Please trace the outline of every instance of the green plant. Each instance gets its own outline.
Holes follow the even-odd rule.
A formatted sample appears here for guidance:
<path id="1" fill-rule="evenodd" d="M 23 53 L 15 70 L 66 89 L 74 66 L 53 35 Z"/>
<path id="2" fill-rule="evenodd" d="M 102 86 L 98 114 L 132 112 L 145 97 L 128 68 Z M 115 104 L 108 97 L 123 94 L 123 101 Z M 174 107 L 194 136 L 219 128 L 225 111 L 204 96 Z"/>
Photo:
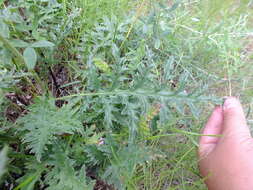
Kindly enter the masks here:
<path id="1" fill-rule="evenodd" d="M 1 159 L 0 164 L 0 180 L 5 171 L 5 167 L 7 160 L 7 147 L 5 147 L 2 151 L 1 149 L 0 156 Z"/>
<path id="2" fill-rule="evenodd" d="M 243 4 L 234 10 L 229 10 L 234 3 L 224 2 L 218 10 L 216 3 L 207 0 L 199 2 L 186 1 L 176 2 L 171 5 L 164 1 L 155 2 L 146 0 L 140 1 L 112 1 L 100 0 L 92 1 L 52 0 L 0 1 L 0 112 L 0 148 L 9 143 L 7 170 L 2 179 L 4 182 L 0 188 L 9 189 L 14 185 L 14 190 L 41 189 L 62 189 L 66 190 L 97 189 L 103 183 L 103 188 L 130 189 L 204 189 L 203 184 L 198 172 L 194 151 L 198 144 L 199 130 L 205 117 L 206 108 L 202 105 L 221 104 L 223 99 L 218 96 L 232 94 L 238 81 L 245 80 L 245 90 L 250 86 L 249 80 L 237 74 L 247 64 L 247 60 L 240 58 L 244 43 L 242 36 L 247 35 L 248 6 Z M 227 88 L 220 95 L 215 88 L 218 85 Z"/>
<path id="3" fill-rule="evenodd" d="M 16 122 L 21 126 L 20 130 L 24 133 L 23 142 L 29 144 L 27 148 L 31 150 L 31 153 L 35 153 L 36 158 L 40 162 L 44 152 L 49 149 L 48 145 L 52 144 L 55 141 L 57 141 L 57 136 L 71 135 L 75 133 L 82 133 L 82 125 L 80 121 L 74 116 L 73 110 L 65 106 L 59 109 L 55 106 L 55 102 L 49 98 L 45 97 L 38 97 L 34 104 L 30 106 L 28 110 L 30 113 L 21 118 Z"/>

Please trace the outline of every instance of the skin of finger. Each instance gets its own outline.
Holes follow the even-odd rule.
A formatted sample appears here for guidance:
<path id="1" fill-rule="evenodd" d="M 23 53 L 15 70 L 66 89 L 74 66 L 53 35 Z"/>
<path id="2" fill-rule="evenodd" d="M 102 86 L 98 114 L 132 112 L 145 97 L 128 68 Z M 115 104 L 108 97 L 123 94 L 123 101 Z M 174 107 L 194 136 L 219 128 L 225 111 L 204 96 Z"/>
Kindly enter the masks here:
<path id="1" fill-rule="evenodd" d="M 225 102 L 223 108 L 223 118 L 224 116 L 222 134 L 224 134 L 226 136 L 239 136 L 240 138 L 240 135 L 250 135 L 250 132 L 246 122 L 246 120 L 242 106 L 238 99 L 237 99 L 233 97 L 229 97 Z"/>
<path id="2" fill-rule="evenodd" d="M 202 134 L 205 135 L 217 135 L 221 134 L 221 127 L 223 120 L 223 115 L 222 108 L 221 106 L 217 106 L 212 113 L 207 122 L 203 130 Z M 200 144 L 204 144 L 215 143 L 219 140 L 219 137 L 201 136 L 200 139 Z"/>
<path id="3" fill-rule="evenodd" d="M 208 121 L 203 130 L 202 134 L 205 135 L 218 135 L 220 134 L 222 129 L 221 130 L 222 120 L 223 122 L 222 108 L 221 106 L 217 106 L 212 113 Z M 201 157 L 211 152 L 212 150 L 216 145 L 219 140 L 219 137 L 201 136 L 200 138 L 199 145 L 200 143 L 199 152 L 199 157 Z"/>
<path id="4" fill-rule="evenodd" d="M 234 190 L 240 189 L 241 190 L 253 190 L 253 183 L 252 179 L 253 173 L 253 164 L 252 160 L 253 154 L 253 141 L 247 143 L 243 145 L 236 142 L 225 141 L 224 143 L 218 144 L 214 151 L 211 152 L 207 157 L 203 158 L 200 162 L 200 171 L 203 176 L 208 178 L 204 181 L 207 185 L 209 190 L 221 190 L 225 189 Z M 247 144 L 248 148 L 244 147 Z"/>
<path id="5" fill-rule="evenodd" d="M 221 132 L 225 133 L 221 139 L 212 152 L 200 161 L 200 171 L 202 175 L 206 177 L 209 176 L 205 181 L 207 185 L 209 190 L 221 190 L 225 189 L 234 190 L 240 189 L 241 190 L 249 190 L 253 189 L 253 183 L 251 178 L 253 175 L 253 164 L 252 160 L 253 154 L 253 143 L 252 138 L 249 137 L 247 129 L 246 122 L 241 106 L 239 107 L 229 107 L 225 109 L 224 116 L 224 121 L 222 125 L 230 125 L 224 127 L 227 128 Z M 225 115 L 228 114 L 229 116 Z"/>

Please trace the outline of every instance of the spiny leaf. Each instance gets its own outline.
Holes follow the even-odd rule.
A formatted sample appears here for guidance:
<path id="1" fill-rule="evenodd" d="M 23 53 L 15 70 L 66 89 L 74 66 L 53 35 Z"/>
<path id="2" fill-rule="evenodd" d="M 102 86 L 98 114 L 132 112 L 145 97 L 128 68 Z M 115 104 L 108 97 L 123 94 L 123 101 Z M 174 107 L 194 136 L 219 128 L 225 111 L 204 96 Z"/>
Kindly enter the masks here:
<path id="1" fill-rule="evenodd" d="M 80 168 L 78 172 L 75 171 L 74 166 L 75 161 L 70 159 L 64 152 L 57 150 L 55 150 L 53 155 L 51 156 L 53 161 L 52 163 L 54 167 L 46 176 L 45 182 L 46 181 L 47 182 L 49 187 L 46 188 L 46 190 L 93 190 L 94 185 L 93 181 L 87 179 L 86 174 L 85 167 L 84 165 Z"/>
<path id="2" fill-rule="evenodd" d="M 48 150 L 47 145 L 51 144 L 55 140 L 56 140 L 58 136 L 65 134 L 72 134 L 75 132 L 81 132 L 82 128 L 82 123 L 78 120 L 76 116 L 74 116 L 74 111 L 69 108 L 68 106 L 64 106 L 60 109 L 56 107 L 54 101 L 47 97 L 39 97 L 35 99 L 35 103 L 29 107 L 29 113 L 23 117 L 18 120 L 18 123 L 24 126 L 19 130 L 25 132 L 25 135 L 23 137 L 23 141 L 28 144 L 28 148 L 32 150 L 30 151 L 35 154 L 38 161 L 41 161 L 44 152 Z"/>
<path id="3" fill-rule="evenodd" d="M 44 163 L 38 163 L 38 161 L 36 159 L 32 158 L 33 159 L 29 159 L 26 163 L 26 167 L 27 171 L 25 175 L 18 179 L 17 181 L 19 185 L 15 187 L 15 189 L 13 190 L 33 190 L 35 187 L 36 182 L 40 179 L 41 175 L 46 169 L 46 168 L 44 165 Z"/>
<path id="4" fill-rule="evenodd" d="M 135 167 L 139 164 L 143 164 L 143 163 L 152 159 L 151 152 L 149 149 L 140 145 L 133 145 L 133 144 L 119 150 L 116 152 L 114 152 L 114 156 L 112 160 L 111 161 L 111 166 L 108 167 L 104 173 L 103 178 L 110 184 L 114 184 L 117 188 L 121 190 L 125 189 L 127 184 L 131 181 L 134 174 Z"/>

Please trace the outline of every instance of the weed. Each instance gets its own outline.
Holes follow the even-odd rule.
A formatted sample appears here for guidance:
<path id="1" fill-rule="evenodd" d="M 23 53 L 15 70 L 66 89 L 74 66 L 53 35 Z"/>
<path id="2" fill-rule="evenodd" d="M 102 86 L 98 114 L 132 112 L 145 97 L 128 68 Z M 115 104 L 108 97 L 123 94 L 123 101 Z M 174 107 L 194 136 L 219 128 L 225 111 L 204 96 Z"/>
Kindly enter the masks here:
<path id="1" fill-rule="evenodd" d="M 101 189 L 125 189 L 205 189 L 198 172 L 195 151 L 198 145 L 199 130 L 205 118 L 206 108 L 212 104 L 222 104 L 222 95 L 236 95 L 235 91 L 249 93 L 243 98 L 250 105 L 251 76 L 242 76 L 250 59 L 249 50 L 245 53 L 245 37 L 249 37 L 248 25 L 250 6 L 248 1 L 239 5 L 235 4 L 228 0 L 217 5 L 218 1 L 178 1 L 171 4 L 165 1 L 156 2 L 145 0 L 141 1 L 69 0 L 34 0 L 0 1 L 0 112 L 0 148 L 8 144 L 8 161 L 0 161 L 0 169 L 5 165 L 7 169 L 2 178 L 2 189 L 26 190 L 31 189 L 62 189 L 66 190 Z M 0 156 L 6 157 L 5 147 Z M 243 87 L 237 85 L 243 80 Z"/>

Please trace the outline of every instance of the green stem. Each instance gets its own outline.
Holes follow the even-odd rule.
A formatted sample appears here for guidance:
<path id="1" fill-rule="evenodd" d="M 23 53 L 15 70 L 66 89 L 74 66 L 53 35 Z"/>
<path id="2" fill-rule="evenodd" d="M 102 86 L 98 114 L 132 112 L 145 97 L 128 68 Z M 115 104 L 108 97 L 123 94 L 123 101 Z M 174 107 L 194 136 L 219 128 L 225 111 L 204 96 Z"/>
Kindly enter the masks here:
<path id="1" fill-rule="evenodd" d="M 121 95 L 136 96 L 155 97 L 173 98 L 180 99 L 185 100 L 183 101 L 190 100 L 188 101 L 192 100 L 192 101 L 196 100 L 196 97 L 192 96 L 184 95 L 182 95 L 175 93 L 170 92 L 172 93 L 165 94 L 157 92 L 140 92 L 124 90 L 115 90 L 117 91 L 107 92 L 92 92 L 84 93 L 74 94 L 67 96 L 56 98 L 56 100 L 62 100 L 76 97 L 95 96 L 100 96 L 117 95 Z M 210 97 L 199 97 L 198 101 L 209 101 L 213 99 Z"/>

